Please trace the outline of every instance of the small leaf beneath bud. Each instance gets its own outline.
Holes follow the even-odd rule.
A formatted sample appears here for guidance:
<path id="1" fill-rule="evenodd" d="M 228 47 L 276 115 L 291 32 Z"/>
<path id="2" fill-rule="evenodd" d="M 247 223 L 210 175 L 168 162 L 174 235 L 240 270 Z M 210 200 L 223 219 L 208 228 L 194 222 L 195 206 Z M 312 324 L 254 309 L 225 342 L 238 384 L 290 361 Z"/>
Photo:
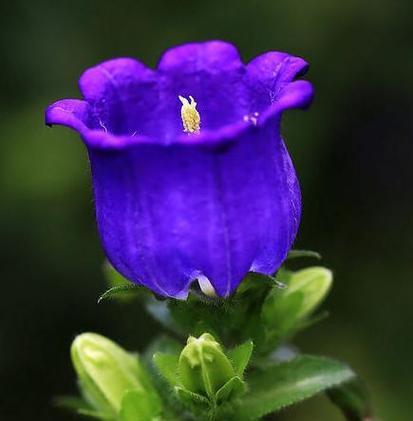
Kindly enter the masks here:
<path id="1" fill-rule="evenodd" d="M 223 386 L 217 391 L 215 398 L 218 403 L 225 402 L 243 395 L 247 389 L 246 383 L 239 377 L 233 377 Z"/>
<path id="2" fill-rule="evenodd" d="M 251 357 L 253 349 L 253 341 L 246 341 L 246 342 L 234 348 L 228 352 L 228 356 L 233 364 L 236 374 L 242 378 L 242 377 Z"/>
<path id="3" fill-rule="evenodd" d="M 209 401 L 206 397 L 201 395 L 197 393 L 192 392 L 184 388 L 177 386 L 175 390 L 180 399 L 184 402 L 191 404 L 199 404 L 207 406 L 209 406 Z"/>

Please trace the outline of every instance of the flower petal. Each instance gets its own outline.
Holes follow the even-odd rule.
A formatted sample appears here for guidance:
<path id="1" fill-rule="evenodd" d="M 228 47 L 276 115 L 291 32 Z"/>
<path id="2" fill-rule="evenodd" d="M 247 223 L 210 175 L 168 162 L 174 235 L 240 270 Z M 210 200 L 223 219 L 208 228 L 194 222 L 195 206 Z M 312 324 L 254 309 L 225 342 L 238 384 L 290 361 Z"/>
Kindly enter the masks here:
<path id="1" fill-rule="evenodd" d="M 156 76 L 154 72 L 135 59 L 127 58 L 120 58 L 104 62 L 85 71 L 80 78 L 79 87 L 85 99 L 91 106 L 91 112 L 96 122 L 94 128 L 106 131 L 114 134 L 130 136 L 141 135 L 156 135 L 159 130 L 159 116 L 157 112 L 158 102 L 158 89 Z"/>
<path id="2" fill-rule="evenodd" d="M 250 62 L 247 66 L 247 83 L 250 87 L 251 103 L 255 111 L 260 113 L 270 106 L 278 101 L 283 94 L 283 91 L 296 79 L 304 74 L 308 69 L 308 63 L 299 57 L 295 57 L 285 53 L 277 52 L 269 52 L 259 56 Z M 297 96 L 295 102 L 288 103 L 288 108 L 301 107 L 307 106 L 311 102 L 311 98 L 304 94 L 302 98 Z"/>
<path id="3" fill-rule="evenodd" d="M 275 120 L 279 120 L 282 114 L 282 112 L 288 109 L 300 108 L 304 108 L 308 107 L 312 100 L 314 95 L 313 85 L 309 82 L 304 80 L 298 80 L 288 84 L 279 94 L 276 102 L 275 102 L 269 107 L 267 107 L 258 120 L 258 125 L 266 124 L 268 120 L 274 119 Z"/>
<path id="4" fill-rule="evenodd" d="M 246 97 L 247 93 L 244 82 L 245 68 L 235 47 L 228 43 L 220 41 L 211 41 L 202 43 L 190 43 L 168 50 L 161 59 L 158 66 L 158 71 L 163 80 L 162 86 L 165 111 L 168 115 L 167 120 L 171 125 L 169 132 L 173 135 L 182 132 L 182 124 L 180 120 L 180 103 L 178 99 L 178 94 L 186 97 L 193 96 L 197 102 L 201 118 L 201 128 L 214 129 L 241 120 L 247 109 L 248 102 Z"/>
<path id="5" fill-rule="evenodd" d="M 45 115 L 45 123 L 50 126 L 55 124 L 67 126 L 81 133 L 86 131 L 90 119 L 89 104 L 84 101 L 76 99 L 64 99 L 58 101 L 46 108 Z"/>
<path id="6" fill-rule="evenodd" d="M 301 193 L 298 180 L 290 157 L 287 150 L 284 142 L 278 133 L 273 133 L 272 123 L 267 123 L 267 127 L 264 129 L 268 134 L 262 133 L 261 136 L 267 136 L 267 140 L 273 139 L 276 167 L 271 179 L 266 180 L 266 183 L 274 183 L 273 189 L 275 193 L 269 200 L 267 204 L 270 210 L 268 220 L 260 222 L 268 228 L 261 239 L 260 248 L 257 252 L 253 263 L 250 270 L 254 272 L 264 273 L 270 275 L 275 273 L 285 259 L 294 242 L 299 227 L 301 216 Z"/>

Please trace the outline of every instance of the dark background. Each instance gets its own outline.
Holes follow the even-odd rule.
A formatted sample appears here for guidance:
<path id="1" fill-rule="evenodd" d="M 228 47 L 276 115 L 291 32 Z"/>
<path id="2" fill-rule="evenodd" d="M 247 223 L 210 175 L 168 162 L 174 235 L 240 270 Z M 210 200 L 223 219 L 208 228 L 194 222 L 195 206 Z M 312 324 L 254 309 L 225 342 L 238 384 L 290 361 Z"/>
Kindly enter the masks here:
<path id="1" fill-rule="evenodd" d="M 87 330 L 100 331 L 130 348 L 142 349 L 142 343 L 157 330 L 136 305 L 122 306 L 115 303 L 96 304 L 97 297 L 106 288 L 101 269 L 103 257 L 96 232 L 87 157 L 77 135 L 64 128 L 48 129 L 43 124 L 43 107 L 58 98 L 79 96 L 76 85 L 80 71 L 100 61 L 117 56 L 135 56 L 154 66 L 161 52 L 173 44 L 189 41 L 219 38 L 235 42 L 246 60 L 267 50 L 278 49 L 305 57 L 312 65 L 309 77 L 316 87 L 316 99 L 309 112 L 294 111 L 287 114 L 282 128 L 301 180 L 304 199 L 303 220 L 296 247 L 316 249 L 325 257 L 323 263 L 335 271 L 335 288 L 325 306 L 332 312 L 329 319 L 301 336 L 297 342 L 305 351 L 331 355 L 347 360 L 368 382 L 382 420 L 411 420 L 413 383 L 413 288 L 412 279 L 413 213 L 412 183 L 413 179 L 413 2 L 409 0 L 262 0 L 136 1 L 41 0 L 35 1 L 0 1 L 0 195 L 1 274 L 0 319 L 0 419 L 5 421 L 68 420 L 72 417 L 51 407 L 52 396 L 75 392 L 75 380 L 67 351 L 75 334 Z M 316 398 L 282 414 L 281 419 L 300 421 L 340 421 L 342 417 L 324 398 Z"/>

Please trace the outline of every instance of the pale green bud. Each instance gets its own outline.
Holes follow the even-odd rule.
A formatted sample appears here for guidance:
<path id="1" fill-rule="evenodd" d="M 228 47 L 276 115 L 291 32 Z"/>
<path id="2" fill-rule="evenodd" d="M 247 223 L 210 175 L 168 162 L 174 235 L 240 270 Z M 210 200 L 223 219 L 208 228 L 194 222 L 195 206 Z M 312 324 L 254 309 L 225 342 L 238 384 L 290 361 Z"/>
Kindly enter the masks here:
<path id="1" fill-rule="evenodd" d="M 302 299 L 299 311 L 296 316 L 301 319 L 314 311 L 326 297 L 331 287 L 333 278 L 331 271 L 323 267 L 311 267 L 295 272 L 292 276 L 284 294 L 286 297 L 299 291 L 302 295 Z"/>
<path id="2" fill-rule="evenodd" d="M 295 331 L 301 322 L 314 312 L 324 299 L 330 290 L 332 283 L 332 274 L 330 270 L 322 267 L 311 267 L 295 272 L 284 272 L 285 280 L 287 287 L 283 290 L 275 289 L 269 294 L 264 303 L 262 310 L 262 314 L 263 320 L 267 327 L 270 337 L 280 339 Z"/>
<path id="3" fill-rule="evenodd" d="M 94 408 L 106 413 L 115 414 L 119 413 L 123 397 L 126 391 L 131 390 L 147 393 L 151 395 L 156 394 L 149 378 L 136 355 L 130 354 L 109 339 L 94 333 L 85 333 L 76 337 L 72 344 L 71 350 L 72 362 L 77 373 L 81 389 L 85 397 Z"/>
<path id="4" fill-rule="evenodd" d="M 188 337 L 187 344 L 180 354 L 178 366 L 179 380 L 183 387 L 189 391 L 195 393 L 214 399 L 217 391 L 236 375 L 235 371 L 230 361 L 224 353 L 219 343 L 215 340 L 213 336 L 207 333 L 205 333 L 198 338 Z"/>

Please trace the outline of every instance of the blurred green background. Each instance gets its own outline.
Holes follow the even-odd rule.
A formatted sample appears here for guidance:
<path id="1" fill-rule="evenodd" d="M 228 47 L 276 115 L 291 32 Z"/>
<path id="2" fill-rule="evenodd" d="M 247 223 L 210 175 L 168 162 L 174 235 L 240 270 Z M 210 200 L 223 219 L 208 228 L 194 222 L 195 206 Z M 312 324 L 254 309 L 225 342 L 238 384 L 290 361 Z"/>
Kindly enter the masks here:
<path id="1" fill-rule="evenodd" d="M 88 329 L 102 333 L 131 348 L 142 349 L 143 342 L 158 329 L 135 305 L 121 306 L 115 303 L 95 304 L 105 285 L 101 270 L 103 256 L 96 233 L 87 159 L 78 135 L 63 128 L 47 129 L 43 123 L 43 107 L 58 98 L 79 96 L 76 83 L 82 70 L 100 61 L 117 56 L 135 56 L 154 66 L 162 51 L 175 43 L 218 38 L 236 42 L 245 60 L 267 50 L 280 49 L 305 57 L 312 65 L 309 76 L 316 88 L 316 99 L 309 112 L 293 111 L 286 116 L 283 130 L 301 180 L 304 199 L 303 222 L 296 246 L 321 251 L 325 264 L 335 271 L 335 288 L 325 307 L 331 311 L 331 318 L 302 335 L 297 342 L 305 351 L 331 355 L 347 360 L 367 381 L 382 420 L 411 420 L 413 383 L 413 285 L 412 281 L 413 211 L 412 183 L 413 177 L 413 3 L 409 0 L 230 0 L 188 1 L 166 0 L 139 1 L 39 0 L 0 1 L 0 121 L 1 132 L 0 166 L 1 212 L 0 395 L 0 420 L 69 420 L 73 417 L 52 407 L 52 396 L 75 392 L 75 378 L 70 365 L 68 350 L 74 335 Z M 343 418 L 324 398 L 318 398 L 283 412 L 279 419 L 301 421 L 319 420 L 338 421 Z"/>

